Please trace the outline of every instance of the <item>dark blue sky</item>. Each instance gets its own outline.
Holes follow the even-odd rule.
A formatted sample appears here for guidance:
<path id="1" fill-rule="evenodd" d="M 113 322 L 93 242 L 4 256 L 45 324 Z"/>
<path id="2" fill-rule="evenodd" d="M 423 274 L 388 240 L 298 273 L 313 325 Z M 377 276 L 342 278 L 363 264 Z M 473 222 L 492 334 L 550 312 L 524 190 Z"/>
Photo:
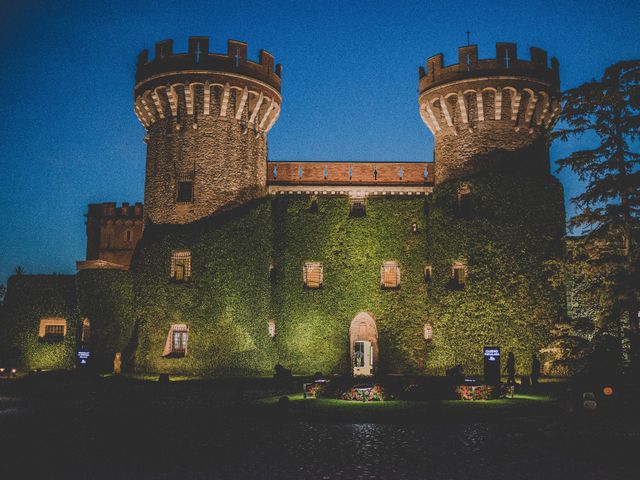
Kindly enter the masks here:
<path id="1" fill-rule="evenodd" d="M 142 201 L 145 157 L 144 133 L 133 112 L 132 95 L 134 69 L 137 53 L 164 38 L 175 38 L 175 51 L 185 51 L 188 35 L 209 35 L 212 51 L 225 52 L 228 37 L 248 42 L 250 57 L 255 59 L 260 48 L 270 51 L 283 66 L 283 114 L 269 135 L 269 158 L 281 160 L 353 160 L 432 161 L 432 137 L 419 117 L 417 102 L 417 67 L 433 54 L 443 52 L 446 64 L 457 61 L 457 47 L 466 43 L 465 30 L 471 30 L 471 41 L 478 44 L 480 57 L 494 57 L 496 40 L 517 42 L 520 56 L 527 58 L 529 46 L 540 46 L 559 59 L 563 90 L 597 77 L 611 62 L 640 57 L 640 1 L 571 1 L 445 2 L 413 1 L 358 2 L 282 1 L 247 2 L 241 1 L 0 1 L 0 80 L 4 90 L 0 107 L 0 283 L 4 283 L 17 264 L 24 266 L 28 273 L 74 273 L 75 261 L 85 256 L 84 216 L 88 203 L 110 201 Z M 561 174 L 567 196 L 575 195 L 580 187 L 569 174 Z M 554 159 L 577 145 L 553 146 Z"/>

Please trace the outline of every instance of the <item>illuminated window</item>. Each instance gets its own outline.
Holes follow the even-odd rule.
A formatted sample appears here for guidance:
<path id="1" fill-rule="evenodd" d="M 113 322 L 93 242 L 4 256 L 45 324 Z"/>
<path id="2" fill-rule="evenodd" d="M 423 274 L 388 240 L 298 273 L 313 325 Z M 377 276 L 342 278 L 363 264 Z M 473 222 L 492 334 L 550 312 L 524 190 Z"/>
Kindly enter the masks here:
<path id="1" fill-rule="evenodd" d="M 349 202 L 350 208 L 349 212 L 350 217 L 364 217 L 366 213 L 366 206 L 364 197 L 360 197 L 354 196 L 355 197 L 350 197 Z"/>
<path id="2" fill-rule="evenodd" d="M 467 218 L 471 216 L 473 209 L 472 195 L 471 190 L 469 186 L 465 184 L 459 188 L 457 196 L 457 201 L 458 215 L 462 218 Z"/>
<path id="3" fill-rule="evenodd" d="M 91 335 L 90 320 L 85 318 L 83 321 L 82 325 L 81 336 L 81 343 L 84 344 L 88 344 L 90 341 Z"/>
<path id="4" fill-rule="evenodd" d="M 423 273 L 424 281 L 428 283 L 429 282 L 431 282 L 432 278 L 432 266 L 425 266 L 423 270 Z"/>
<path id="5" fill-rule="evenodd" d="M 433 330 L 431 324 L 427 323 L 425 323 L 423 329 L 423 335 L 424 339 L 428 341 L 432 339 L 433 335 Z"/>
<path id="6" fill-rule="evenodd" d="M 451 279 L 452 287 L 459 289 L 463 289 L 466 282 L 467 272 L 467 266 L 461 263 L 455 263 L 452 267 L 452 275 Z"/>
<path id="7" fill-rule="evenodd" d="M 389 261 L 384 262 L 381 268 L 381 287 L 389 289 L 398 288 L 400 285 L 400 270 L 397 262 Z"/>
<path id="8" fill-rule="evenodd" d="M 41 319 L 39 327 L 39 338 L 44 341 L 62 341 L 66 335 L 67 331 L 67 324 L 65 319 L 61 318 L 47 318 L 45 319 Z"/>
<path id="9" fill-rule="evenodd" d="M 193 201 L 193 181 L 179 181 L 177 185 L 177 194 L 176 201 L 179 203 L 188 203 Z"/>
<path id="10" fill-rule="evenodd" d="M 323 283 L 323 267 L 321 263 L 317 262 L 306 262 L 303 267 L 303 280 L 305 288 L 320 288 Z"/>
<path id="11" fill-rule="evenodd" d="M 163 356 L 166 357 L 176 358 L 183 357 L 187 354 L 188 328 L 186 324 L 173 324 L 170 328 L 165 345 L 165 348 L 163 352 Z"/>
<path id="12" fill-rule="evenodd" d="M 174 280 L 180 282 L 190 281 L 191 277 L 191 251 L 177 251 L 172 253 L 171 260 L 171 270 L 170 277 Z"/>

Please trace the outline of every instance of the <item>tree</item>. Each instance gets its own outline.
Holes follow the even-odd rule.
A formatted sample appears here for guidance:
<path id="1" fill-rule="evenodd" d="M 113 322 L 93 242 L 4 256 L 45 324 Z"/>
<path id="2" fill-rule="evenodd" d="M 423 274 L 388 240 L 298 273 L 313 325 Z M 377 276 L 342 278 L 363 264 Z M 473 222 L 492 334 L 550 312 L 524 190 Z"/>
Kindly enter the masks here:
<path id="1" fill-rule="evenodd" d="M 640 140 L 640 60 L 618 62 L 605 69 L 603 77 L 566 91 L 563 96 L 563 109 L 559 118 L 561 126 L 551 135 L 564 141 L 587 134 L 594 134 L 600 142 L 595 148 L 576 151 L 558 161 L 559 169 L 570 168 L 586 184 L 584 192 L 572 199 L 578 213 L 569 220 L 569 228 L 581 232 L 580 245 L 586 258 L 585 265 L 604 279 L 600 287 L 601 313 L 596 322 L 596 337 L 620 322 L 623 315 L 627 315 L 630 324 L 631 350 L 634 369 L 638 374 L 638 287 L 640 280 L 638 273 L 638 234 L 640 230 L 640 154 L 632 151 L 634 142 Z"/>

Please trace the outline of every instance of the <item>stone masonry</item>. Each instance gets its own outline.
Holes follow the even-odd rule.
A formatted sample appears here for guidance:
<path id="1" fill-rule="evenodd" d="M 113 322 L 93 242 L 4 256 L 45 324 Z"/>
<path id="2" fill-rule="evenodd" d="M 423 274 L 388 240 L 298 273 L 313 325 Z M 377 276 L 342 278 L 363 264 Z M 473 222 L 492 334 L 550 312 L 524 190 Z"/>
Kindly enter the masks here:
<path id="1" fill-rule="evenodd" d="M 267 133 L 279 116 L 281 100 L 280 89 L 281 65 L 274 66 L 274 57 L 267 52 L 261 50 L 259 64 L 247 59 L 247 43 L 229 40 L 227 55 L 209 53 L 207 37 L 190 37 L 188 54 L 173 54 L 171 39 L 156 44 L 155 58 L 150 62 L 146 50 L 139 55 L 134 93 L 136 114 L 146 130 L 147 154 L 145 194 L 145 220 L 152 223 L 188 223 L 266 194 Z M 185 183 L 190 184 L 191 195 L 186 200 L 178 191 Z"/>
<path id="2" fill-rule="evenodd" d="M 493 168 L 498 163 L 507 161 L 512 168 L 549 171 L 548 149 L 543 136 L 554 124 L 560 108 L 559 73 L 559 62 L 553 57 L 549 68 L 546 51 L 531 47 L 531 61 L 517 59 L 515 43 L 497 43 L 495 59 L 479 60 L 477 46 L 473 45 L 459 48 L 459 64 L 444 67 L 442 53 L 427 59 L 427 68 L 419 67 L 419 101 L 421 118 L 435 137 L 435 184 L 470 175 Z"/>

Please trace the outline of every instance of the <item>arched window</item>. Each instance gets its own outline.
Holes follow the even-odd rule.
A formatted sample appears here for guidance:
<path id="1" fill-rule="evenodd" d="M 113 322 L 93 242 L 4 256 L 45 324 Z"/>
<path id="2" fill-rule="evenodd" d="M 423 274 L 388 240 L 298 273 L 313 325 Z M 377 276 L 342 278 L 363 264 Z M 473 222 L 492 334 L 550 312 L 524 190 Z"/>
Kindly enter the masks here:
<path id="1" fill-rule="evenodd" d="M 133 239 L 133 233 L 131 229 L 127 229 L 126 231 L 125 229 L 125 241 L 127 242 L 131 242 Z"/>
<path id="2" fill-rule="evenodd" d="M 91 330 L 90 323 L 89 319 L 85 318 L 83 321 L 82 325 L 81 336 L 81 342 L 84 346 L 90 342 L 91 334 Z"/>
<path id="3" fill-rule="evenodd" d="M 431 282 L 432 278 L 432 266 L 428 265 L 430 266 L 424 266 L 423 273 L 424 281 L 428 283 Z"/>

